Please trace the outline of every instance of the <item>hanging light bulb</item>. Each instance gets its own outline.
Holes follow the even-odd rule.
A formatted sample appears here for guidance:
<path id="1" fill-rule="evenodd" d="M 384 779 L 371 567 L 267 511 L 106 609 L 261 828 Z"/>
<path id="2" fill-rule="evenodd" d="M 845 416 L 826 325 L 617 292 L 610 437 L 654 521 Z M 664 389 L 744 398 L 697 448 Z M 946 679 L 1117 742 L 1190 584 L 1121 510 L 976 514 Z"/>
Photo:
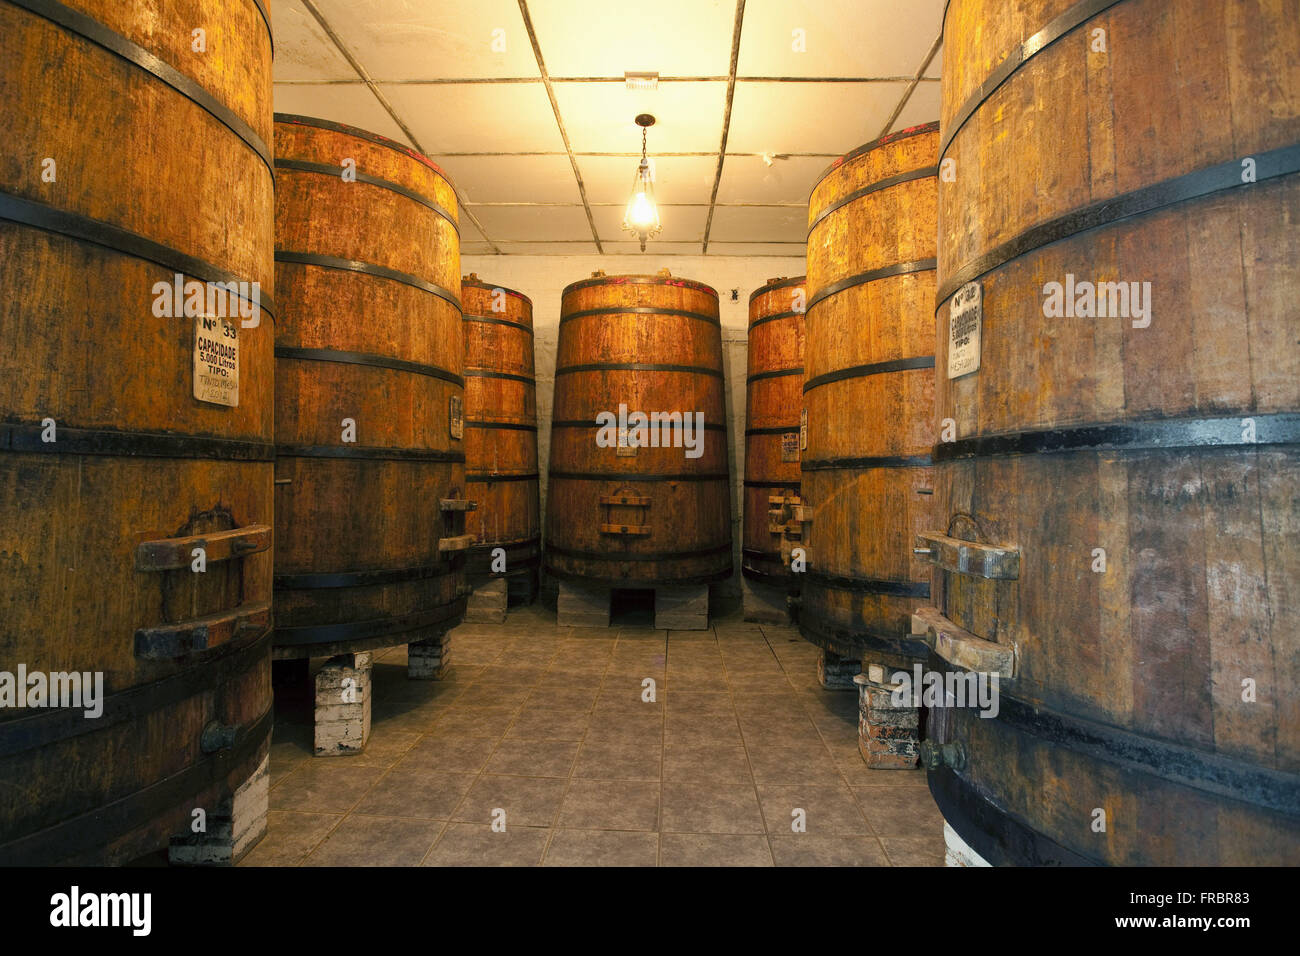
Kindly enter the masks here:
<path id="1" fill-rule="evenodd" d="M 656 236 L 662 230 L 654 192 L 653 175 L 646 151 L 647 128 L 656 122 L 655 117 L 648 114 L 639 114 L 634 121 L 642 127 L 643 135 L 642 156 L 634 177 L 632 191 L 626 207 L 622 228 L 639 238 L 641 251 L 645 252 L 647 240 Z"/>

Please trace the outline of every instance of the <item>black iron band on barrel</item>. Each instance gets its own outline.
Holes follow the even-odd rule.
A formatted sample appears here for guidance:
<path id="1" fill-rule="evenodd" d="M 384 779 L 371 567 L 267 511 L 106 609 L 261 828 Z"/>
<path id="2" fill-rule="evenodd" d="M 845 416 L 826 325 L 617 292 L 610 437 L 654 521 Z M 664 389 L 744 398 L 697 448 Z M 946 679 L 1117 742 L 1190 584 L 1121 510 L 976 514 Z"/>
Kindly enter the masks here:
<path id="1" fill-rule="evenodd" d="M 642 276 L 598 276 L 572 283 L 563 289 L 562 297 L 572 291 L 590 287 L 616 285 L 657 285 L 693 289 L 718 298 L 716 290 L 702 283 L 693 280 L 670 277 Z"/>
<path id="2" fill-rule="evenodd" d="M 562 420 L 552 422 L 551 429 L 560 428 L 600 429 L 612 426 L 599 424 L 589 420 Z M 662 420 L 652 425 L 648 424 L 647 428 L 653 427 L 657 429 L 666 428 L 672 430 L 684 428 L 684 422 Z M 701 427 L 707 431 L 720 431 L 724 432 L 728 429 L 725 424 L 707 422 Z"/>
<path id="3" fill-rule="evenodd" d="M 705 375 L 722 379 L 724 374 L 721 370 L 712 368 L 672 364 L 635 363 L 589 363 L 558 368 L 554 371 L 556 376 L 580 372 L 603 371 L 651 371 L 682 372 Z"/>
<path id="4" fill-rule="evenodd" d="M 798 286 L 804 284 L 807 276 L 799 276 L 781 280 L 776 282 L 770 283 L 751 292 L 749 299 L 750 304 L 760 295 L 786 288 Z M 792 313 L 784 313 L 783 315 L 794 314 Z"/>
<path id="5" fill-rule="evenodd" d="M 988 457 L 1080 451 L 1135 451 L 1197 448 L 1271 446 L 1300 444 L 1300 413 L 1275 414 L 1206 419 L 1189 419 L 1120 424 L 1106 424 L 968 438 L 936 445 L 932 451 L 935 462 Z M 1248 429 L 1247 418 L 1253 425 L 1254 440 L 1247 440 L 1242 433 Z"/>
<path id="6" fill-rule="evenodd" d="M 468 427 L 489 430 L 513 430 L 535 432 L 539 429 L 536 424 L 509 422 L 502 422 L 479 420 L 467 420 L 463 423 Z"/>
<path id="7" fill-rule="evenodd" d="M 238 284 L 242 282 L 248 286 L 252 283 L 214 265 L 107 222 L 26 199 L 0 191 L 0 218 L 96 245 L 160 265 L 175 273 L 180 273 L 208 283 L 235 284 L 229 294 L 254 304 L 260 312 L 265 312 L 274 319 L 275 309 L 271 295 L 259 293 L 256 302 L 238 294 Z"/>
<path id="8" fill-rule="evenodd" d="M 212 688 L 219 687 L 241 674 L 255 668 L 266 653 L 271 631 L 267 629 L 243 639 L 235 638 L 213 649 L 203 660 L 158 681 L 139 685 L 104 696 L 102 715 L 92 720 L 85 719 L 84 708 L 55 708 L 39 710 L 29 716 L 0 721 L 0 758 L 44 747 L 56 742 L 90 733 L 97 733 L 122 722 L 142 717 Z"/>
<path id="9" fill-rule="evenodd" d="M 1045 27 L 1017 46 L 986 78 L 959 107 L 948 125 L 940 143 L 939 156 L 944 157 L 952 140 L 970 118 L 994 92 L 1016 73 L 1025 63 L 1089 19 L 1123 1 L 1121 0 L 1083 0 L 1056 17 Z M 944 16 L 946 20 L 947 9 L 945 5 Z"/>
<path id="10" fill-rule="evenodd" d="M 819 213 L 808 229 L 807 234 L 809 235 L 832 213 L 849 204 L 870 194 L 908 182 L 938 176 L 938 166 L 928 166 L 895 175 L 878 181 L 849 193 Z"/>
<path id="11" fill-rule="evenodd" d="M 445 288 L 410 274 L 371 263 L 325 255 L 276 249 L 275 260 L 279 262 L 308 265 L 375 276 L 406 284 L 439 297 L 451 304 L 460 312 L 461 307 L 458 297 Z"/>
<path id="12" fill-rule="evenodd" d="M 463 598 L 425 611 L 348 623 L 321 625 L 276 626 L 274 640 L 276 647 L 309 645 L 349 640 L 361 640 L 409 631 L 462 616 L 467 602 Z"/>
<path id="13" fill-rule="evenodd" d="M 804 460 L 801 464 L 802 471 L 825 471 L 847 469 L 922 467 L 930 466 L 933 462 L 931 455 L 920 455 L 916 456 L 894 456 L 854 457 Z"/>
<path id="14" fill-rule="evenodd" d="M 551 545 L 545 549 L 548 554 L 614 563 L 627 562 L 652 562 L 703 557 L 732 552 L 733 543 L 729 541 L 723 544 L 708 548 L 683 551 L 665 551 L 624 553 L 609 551 L 592 551 L 559 547 Z"/>
<path id="15" fill-rule="evenodd" d="M 348 364 L 402 371 L 438 379 L 463 387 L 464 380 L 448 370 L 434 366 L 386 356 L 332 349 L 306 348 L 283 346 L 275 346 L 275 357 L 299 360 Z"/>
<path id="16" fill-rule="evenodd" d="M 887 595 L 892 596 L 926 598 L 930 597 L 930 582 L 920 582 L 884 580 L 830 574 L 808 567 L 804 574 L 807 580 L 831 589 L 858 593 Z"/>
<path id="17" fill-rule="evenodd" d="M 782 488 L 799 489 L 801 485 L 800 480 L 788 481 L 771 480 L 759 479 L 745 479 L 743 482 L 743 487 L 750 488 Z"/>
<path id="18" fill-rule="evenodd" d="M 433 170 L 451 185 L 450 180 L 446 173 L 426 156 L 409 147 L 376 133 L 346 124 L 305 115 L 275 112 L 273 116 L 274 121 L 283 123 L 324 129 L 342 133 L 385 147 L 401 154 Z"/>
<path id="19" fill-rule="evenodd" d="M 56 441 L 46 442 L 42 437 L 47 431 L 42 424 L 0 424 L 0 450 L 25 453 L 60 454 L 129 457 L 206 459 L 233 461 L 272 461 L 276 455 L 272 443 L 233 440 L 178 434 L 82 429 L 56 425 Z"/>
<path id="20" fill-rule="evenodd" d="M 535 377 L 484 369 L 466 368 L 464 372 L 465 377 L 488 378 L 515 381 L 530 385 L 535 385 Z"/>
<path id="21" fill-rule="evenodd" d="M 925 658 L 930 649 L 923 638 L 912 636 L 904 636 L 900 632 L 888 633 L 877 632 L 862 628 L 839 626 L 809 614 L 802 614 L 799 623 L 799 629 L 802 636 L 811 643 L 842 656 L 860 657 L 867 653 L 889 653 L 920 660 Z M 808 606 L 809 596 L 805 581 L 803 593 L 804 608 Z"/>
<path id="22" fill-rule="evenodd" d="M 749 327 L 751 331 L 756 327 L 765 323 L 781 319 L 802 317 L 805 313 L 804 309 L 799 311 L 787 311 L 773 314 L 761 317 L 750 322 Z"/>
<path id="23" fill-rule="evenodd" d="M 633 482 L 655 482 L 728 480 L 730 476 L 726 473 L 640 474 L 626 473 L 597 473 L 550 471 L 549 478 L 556 479 L 599 481 L 624 483 Z"/>
<path id="24" fill-rule="evenodd" d="M 276 446 L 276 456 L 280 458 L 318 458 L 409 461 L 445 463 L 464 463 L 465 457 L 463 452 L 444 451 L 415 448 L 390 448 L 352 445 L 348 444 L 323 446 L 311 445 L 285 444 Z"/>
<path id="25" fill-rule="evenodd" d="M 410 188 L 395 182 L 358 171 L 354 169 L 351 173 L 356 181 L 383 188 L 411 199 L 421 205 L 427 207 L 449 223 L 459 237 L 460 232 L 458 223 L 451 213 L 434 200 Z M 276 168 L 315 173 L 338 178 L 345 172 L 344 168 L 311 161 L 282 158 L 276 158 L 275 163 Z"/>
<path id="26" fill-rule="evenodd" d="M 613 307 L 586 309 L 562 315 L 560 324 L 582 317 L 622 314 L 645 315 L 662 315 L 679 316 L 703 321 L 716 326 L 720 326 L 720 321 L 718 317 L 707 314 L 675 309 L 652 307 L 640 307 L 629 306 L 617 308 Z"/>
<path id="27" fill-rule="evenodd" d="M 901 371 L 933 368 L 935 364 L 934 355 L 898 359 L 865 365 L 850 367 L 823 374 L 808 380 L 803 387 L 804 394 L 822 385 L 839 381 Z"/>
<path id="28" fill-rule="evenodd" d="M 933 258 L 900 263 L 853 275 L 824 287 L 809 299 L 806 311 L 811 311 L 814 305 L 846 289 L 866 283 L 896 276 L 936 270 L 937 260 Z"/>
<path id="29" fill-rule="evenodd" d="M 1004 264 L 1052 243 L 1138 215 L 1183 202 L 1236 188 L 1256 186 L 1268 180 L 1300 172 L 1300 143 L 1250 156 L 1255 162 L 1255 181 L 1250 183 L 1242 182 L 1241 159 L 1234 159 L 1091 204 L 1030 228 L 965 265 L 948 277 L 936 294 L 936 312 L 962 286 L 983 276 Z"/>
<path id="30" fill-rule="evenodd" d="M 775 435 L 794 434 L 799 432 L 801 426 L 797 423 L 784 426 L 763 427 L 757 428 L 749 428 L 745 429 L 745 436 L 766 435 Z"/>
<path id="31" fill-rule="evenodd" d="M 493 550 L 502 549 L 508 552 L 514 550 L 535 549 L 540 548 L 542 538 L 538 535 L 527 539 L 498 542 L 491 542 L 474 546 L 468 549 L 467 554 L 471 556 L 488 556 Z"/>
<path id="32" fill-rule="evenodd" d="M 9 1 L 116 55 L 148 73 L 207 112 L 249 147 L 261 159 L 274 177 L 274 167 L 271 150 L 251 126 L 218 100 L 207 90 L 153 53 L 91 17 L 54 0 L 11 0 Z"/>
<path id="33" fill-rule="evenodd" d="M 928 123 L 887 134 L 855 148 L 833 162 L 820 173 L 813 187 L 813 192 L 830 173 L 862 155 L 887 145 L 915 136 L 938 131 L 940 125 L 938 121 L 932 121 Z"/>
<path id="34" fill-rule="evenodd" d="M 463 320 L 469 322 L 500 325 L 520 330 L 531 336 L 535 333 L 531 326 L 509 320 L 468 314 L 463 314 Z"/>
<path id="35" fill-rule="evenodd" d="M 540 480 L 540 475 L 537 471 L 532 473 L 510 474 L 466 473 L 465 480 L 469 483 L 490 483 L 520 481 Z"/>
<path id="36" fill-rule="evenodd" d="M 317 572 L 275 575 L 273 580 L 275 590 L 307 590 L 363 587 L 437 578 L 452 574 L 455 570 L 451 563 L 407 568 L 335 572 Z"/>
<path id="37" fill-rule="evenodd" d="M 804 371 L 803 367 L 793 367 L 793 368 L 770 370 L 752 374 L 747 376 L 746 383 L 752 383 L 759 380 L 797 375 L 802 375 Z"/>

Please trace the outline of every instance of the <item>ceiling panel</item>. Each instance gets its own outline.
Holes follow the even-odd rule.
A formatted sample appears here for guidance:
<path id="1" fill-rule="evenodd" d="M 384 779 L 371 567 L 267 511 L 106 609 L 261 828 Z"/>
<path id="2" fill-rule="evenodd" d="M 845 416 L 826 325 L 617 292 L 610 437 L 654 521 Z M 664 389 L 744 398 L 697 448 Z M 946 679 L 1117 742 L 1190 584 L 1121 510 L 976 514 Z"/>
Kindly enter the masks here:
<path id="1" fill-rule="evenodd" d="M 843 153 L 878 136 L 908 84 L 900 81 L 873 83 L 738 83 L 735 92 L 728 150 L 739 152 L 800 153 Z"/>
<path id="2" fill-rule="evenodd" d="M 738 67 L 738 76 L 859 77 L 913 77 L 938 32 L 944 0 L 747 0 Z"/>
<path id="3" fill-rule="evenodd" d="M 675 152 L 718 151 L 725 106 L 726 83 L 722 82 L 687 82 L 661 83 L 657 90 L 628 90 L 623 83 L 560 83 L 555 85 L 556 98 L 573 149 L 578 152 L 640 152 L 642 130 L 633 122 L 636 115 L 648 111 L 658 120 L 648 131 L 649 151 Z"/>
<path id="4" fill-rule="evenodd" d="M 277 82 L 347 80 L 357 79 L 352 68 L 325 33 L 315 18 L 310 15 L 298 0 L 276 0 L 271 9 L 274 36 L 274 77 Z"/>
<path id="5" fill-rule="evenodd" d="M 813 185 L 821 172 L 834 159 L 830 156 L 773 158 L 770 165 L 760 156 L 727 156 L 718 193 L 718 203 L 748 202 L 753 203 L 793 203 L 806 204 Z"/>
<path id="6" fill-rule="evenodd" d="M 807 232 L 807 209 L 802 207 L 747 207 L 728 206 L 716 208 L 710 234 L 710 249 L 714 242 L 751 242 L 757 239 L 774 242 L 805 242 Z"/>
<path id="7" fill-rule="evenodd" d="M 701 243 L 708 210 L 706 206 L 669 206 L 659 205 L 662 230 L 658 238 L 650 242 L 691 242 L 697 245 Z M 633 239 L 631 235 L 623 231 L 621 227 L 625 208 L 621 206 L 601 206 L 593 208 L 593 213 L 602 242 Z"/>
<path id="8" fill-rule="evenodd" d="M 411 145 L 404 134 L 367 86 L 361 83 L 340 84 L 277 85 L 274 90 L 274 107 L 277 112 L 302 114 L 355 126 L 367 131 L 381 134 L 404 144 Z"/>
<path id="9" fill-rule="evenodd" d="M 595 2 L 565 0 L 530 0 L 528 6 L 549 75 L 556 77 L 622 76 L 626 71 L 656 71 L 665 76 L 725 76 L 728 72 L 736 5 L 735 0 L 606 0 Z"/>
<path id="10" fill-rule="evenodd" d="M 505 255 L 598 255 L 598 250 L 594 242 L 588 240 L 584 242 L 520 242 L 504 243 L 500 244 L 500 250 Z"/>
<path id="11" fill-rule="evenodd" d="M 467 201 L 472 202 L 557 202 L 580 203 L 581 199 L 569 160 L 563 155 L 523 156 L 445 156 L 433 155 L 433 159 L 448 172 Z"/>
<path id="12" fill-rule="evenodd" d="M 917 84 L 902 111 L 893 125 L 892 130 L 898 130 L 938 120 L 940 115 L 940 84 L 936 82 L 923 82 Z"/>
<path id="13" fill-rule="evenodd" d="M 482 84 L 380 85 L 381 89 L 428 153 L 463 152 L 563 152 L 564 148 L 544 86 L 539 82 L 523 84 Z"/>
<path id="14" fill-rule="evenodd" d="M 363 0 L 315 0 L 318 9 L 336 32 L 343 36 L 350 51 L 376 81 L 479 77 L 539 77 L 539 70 L 515 0 Z"/>
<path id="15" fill-rule="evenodd" d="M 759 257 L 804 258 L 807 247 L 803 244 L 761 243 L 742 243 L 714 242 L 710 240 L 708 255 Z"/>
<path id="16" fill-rule="evenodd" d="M 591 239 L 591 230 L 582 206 L 471 206 L 491 240 L 507 240 L 530 241 Z"/>
<path id="17" fill-rule="evenodd" d="M 656 201 L 660 203 L 708 203 L 710 198 L 717 164 L 716 156 L 685 157 L 655 156 L 652 149 L 650 156 L 654 163 L 654 181 Z M 578 156 L 577 160 L 586 188 L 589 201 L 595 203 L 625 203 L 630 196 L 634 176 L 640 159 L 631 157 L 604 157 Z"/>
<path id="18" fill-rule="evenodd" d="M 461 248 L 461 254 L 462 258 L 470 255 L 491 255 L 495 254 L 495 250 L 488 243 L 480 241 L 474 241 L 468 242 L 462 241 Z"/>

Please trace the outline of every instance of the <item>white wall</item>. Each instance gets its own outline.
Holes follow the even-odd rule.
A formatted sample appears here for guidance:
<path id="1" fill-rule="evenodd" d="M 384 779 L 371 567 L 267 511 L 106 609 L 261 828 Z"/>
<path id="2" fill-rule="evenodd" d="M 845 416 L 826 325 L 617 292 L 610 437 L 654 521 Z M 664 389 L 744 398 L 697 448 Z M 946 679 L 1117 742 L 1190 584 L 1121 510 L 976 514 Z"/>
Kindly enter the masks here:
<path id="1" fill-rule="evenodd" d="M 749 293 L 765 284 L 768 278 L 803 275 L 805 271 L 805 259 L 789 257 L 655 256 L 649 253 L 642 255 L 580 256 L 463 256 L 462 273 L 477 273 L 479 280 L 504 286 L 526 294 L 533 301 L 539 432 L 538 436 L 543 515 L 547 505 L 547 477 L 561 292 L 566 285 L 589 277 L 593 271 L 603 270 L 608 274 L 653 274 L 666 266 L 674 276 L 702 281 L 719 292 L 727 397 L 727 408 L 730 445 L 729 463 L 733 484 L 732 497 L 735 574 L 719 588 L 725 594 L 739 594 L 741 521 L 746 383 L 748 307 Z M 737 301 L 731 301 L 731 290 L 738 290 Z"/>

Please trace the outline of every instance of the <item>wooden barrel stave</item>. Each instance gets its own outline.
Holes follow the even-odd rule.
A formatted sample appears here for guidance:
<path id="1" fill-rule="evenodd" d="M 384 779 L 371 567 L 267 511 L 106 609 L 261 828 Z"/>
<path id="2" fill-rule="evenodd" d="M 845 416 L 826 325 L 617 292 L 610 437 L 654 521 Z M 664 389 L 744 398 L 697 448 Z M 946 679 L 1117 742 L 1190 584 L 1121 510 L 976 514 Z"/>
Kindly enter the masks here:
<path id="1" fill-rule="evenodd" d="M 468 557 L 468 571 L 475 580 L 498 576 L 492 571 L 494 550 L 504 551 L 506 576 L 530 597 L 536 593 L 541 551 L 536 402 L 531 300 L 516 291 L 482 282 L 474 275 L 463 277 L 461 287 L 465 317 L 466 417 L 465 437 L 467 480 L 479 507 L 466 517 L 466 532 L 477 537 Z"/>
<path id="2" fill-rule="evenodd" d="M 1294 97 L 1298 37 L 1281 22 L 1281 6 L 1214 1 L 1167 5 L 1128 0 L 1082 22 L 1027 60 L 982 103 L 976 91 L 985 75 L 1048 20 L 1004 6 L 953 0 L 945 29 L 962 40 L 946 56 L 944 136 L 959 176 L 941 189 L 936 418 L 956 421 L 955 455 L 936 447 L 940 522 L 961 513 L 953 535 L 1018 548 L 1021 568 L 1018 581 L 980 581 L 936 570 L 934 604 L 956 626 L 1016 649 L 1017 675 L 1002 686 L 1003 714 L 991 721 L 956 707 L 938 715 L 939 738 L 967 748 L 965 768 L 933 767 L 930 787 L 956 832 L 992 862 L 1076 862 L 1133 865 L 1295 864 L 1299 829 L 1300 707 L 1284 692 L 1300 675 L 1294 590 L 1300 562 L 1284 542 L 1296 529 L 1297 437 L 1288 422 L 1300 403 L 1300 362 L 1292 346 L 1294 289 L 1281 264 L 1300 258 L 1293 222 L 1300 211 L 1300 178 L 1265 158 L 1300 141 L 1300 105 Z M 1046 316 L 1044 287 L 1069 275 L 1081 281 L 1150 281 L 1150 325 L 1134 327 L 1132 317 Z M 946 379 L 948 298 L 970 277 L 981 282 L 983 314 L 981 369 L 954 381 Z M 1149 198 L 1175 177 L 1187 177 L 1183 200 L 1122 219 L 1078 211 L 1145 189 Z M 1035 713 L 1104 743 L 1088 749 L 1073 735 L 1054 740 Z M 1259 157 L 1259 183 L 1241 183 L 1244 157 Z M 1244 675 L 1261 687 L 1253 706 L 1241 700 Z M 1086 826 L 1097 806 L 1108 813 L 1105 834 Z M 1023 155 L 1041 156 L 1039 175 L 1025 179 Z M 1090 49 L 1096 29 L 1105 30 L 1110 55 Z M 1079 93 L 1077 64 L 1088 64 L 1088 88 Z M 964 30 L 975 18 L 991 27 L 978 37 Z M 1064 2 L 1040 14 L 1047 18 L 1076 9 Z M 1018 256 L 1008 259 L 997 247 L 1019 241 Z M 1105 548 L 1106 571 L 1095 572 L 1096 548 Z M 1248 421 L 1259 431 L 1256 441 L 1242 440 Z M 1062 150 L 1073 136 L 1089 150 Z M 1197 80 L 1167 67 L 1185 63 Z"/>
<path id="3" fill-rule="evenodd" d="M 807 448 L 803 452 L 802 497 L 813 518 L 805 528 L 809 567 L 804 578 L 800 628 L 806 638 L 835 653 L 900 667 L 924 654 L 924 645 L 911 636 L 911 613 L 929 593 L 926 566 L 912 555 L 913 534 L 932 524 L 933 490 L 928 453 L 934 439 L 928 411 L 933 408 L 933 331 L 929 316 L 934 286 L 934 238 L 927 224 L 935 222 L 937 127 L 933 124 L 894 134 L 855 150 L 832 166 L 812 192 L 810 211 L 807 335 L 803 404 L 808 418 Z"/>
<path id="4" fill-rule="evenodd" d="M 19 785 L 0 789 L 0 858 L 13 864 L 118 863 L 157 849 L 187 830 L 191 806 L 219 807 L 265 760 L 270 734 L 269 617 L 271 554 L 265 550 L 227 561 L 213 553 L 203 576 L 184 568 L 154 571 L 136 567 L 141 543 L 271 525 L 271 312 L 270 35 L 255 6 L 242 0 L 204 9 L 203 22 L 225 52 L 217 59 L 191 50 L 189 24 L 198 18 L 197 4 L 179 3 L 164 17 L 152 18 L 127 5 L 78 2 L 65 7 L 94 19 L 56 22 L 15 4 L 0 3 L 0 114 L 13 140 L 0 161 L 0 249 L 11 294 L 0 305 L 0 335 L 14 346 L 0 363 L 0 555 L 0 658 L 6 671 L 104 673 L 103 716 L 87 721 L 78 709 L 4 710 L 0 726 L 0 776 Z M 239 404 L 230 408 L 199 402 L 191 394 L 195 318 L 156 314 L 158 283 L 170 288 L 178 271 L 185 280 L 260 282 L 264 309 L 240 334 Z M 206 649 L 139 648 L 132 635 L 214 615 L 249 624 L 239 634 L 212 626 Z M 120 162 L 123 149 L 159 156 L 149 145 L 161 136 L 186 144 L 140 178 L 140 167 Z M 205 755 L 199 737 L 212 720 L 237 730 L 233 749 Z M 158 58 L 177 70 L 225 119 L 218 118 L 159 74 Z M 46 417 L 57 423 L 54 443 L 40 440 Z M 46 156 L 55 159 L 53 183 L 42 177 Z M 61 63 L 58 81 L 49 79 L 51 62 Z"/>
<path id="5" fill-rule="evenodd" d="M 802 403 L 804 339 L 803 316 L 806 301 L 803 276 L 792 279 L 775 279 L 751 294 L 748 344 L 742 564 L 742 574 L 758 582 L 797 592 L 798 580 L 784 563 L 781 546 L 782 536 L 771 533 L 771 497 L 799 496 L 800 480 L 798 441 Z M 795 435 L 795 449 L 792 461 L 783 448 L 786 435 Z M 782 518 L 791 519 L 790 509 L 783 509 Z"/>
<path id="6" fill-rule="evenodd" d="M 459 304 L 459 260 L 454 191 L 437 167 L 411 150 L 364 131 L 306 117 L 277 115 L 277 283 L 284 317 L 277 329 L 277 520 L 275 656 L 281 658 L 334 654 L 432 639 L 457 622 L 463 610 L 464 557 L 439 552 L 439 540 L 460 534 L 464 512 L 440 512 L 441 500 L 465 497 L 464 442 L 451 431 L 451 405 L 463 401 L 463 345 Z M 345 419 L 354 423 L 353 441 L 345 441 Z"/>
<path id="7" fill-rule="evenodd" d="M 623 587 L 687 586 L 725 578 L 731 574 L 731 528 L 720 329 L 716 292 L 703 284 L 662 274 L 658 276 L 598 276 L 568 286 L 563 293 L 550 456 L 545 567 L 553 576 Z M 601 412 L 618 413 L 620 402 L 631 412 L 703 412 L 706 427 L 701 456 L 687 459 L 681 447 L 636 448 L 634 455 L 616 455 L 616 448 L 598 448 L 596 420 Z M 650 526 L 650 534 L 601 534 L 601 524 L 618 527 Z M 601 497 L 649 498 L 648 507 L 600 502 Z"/>

